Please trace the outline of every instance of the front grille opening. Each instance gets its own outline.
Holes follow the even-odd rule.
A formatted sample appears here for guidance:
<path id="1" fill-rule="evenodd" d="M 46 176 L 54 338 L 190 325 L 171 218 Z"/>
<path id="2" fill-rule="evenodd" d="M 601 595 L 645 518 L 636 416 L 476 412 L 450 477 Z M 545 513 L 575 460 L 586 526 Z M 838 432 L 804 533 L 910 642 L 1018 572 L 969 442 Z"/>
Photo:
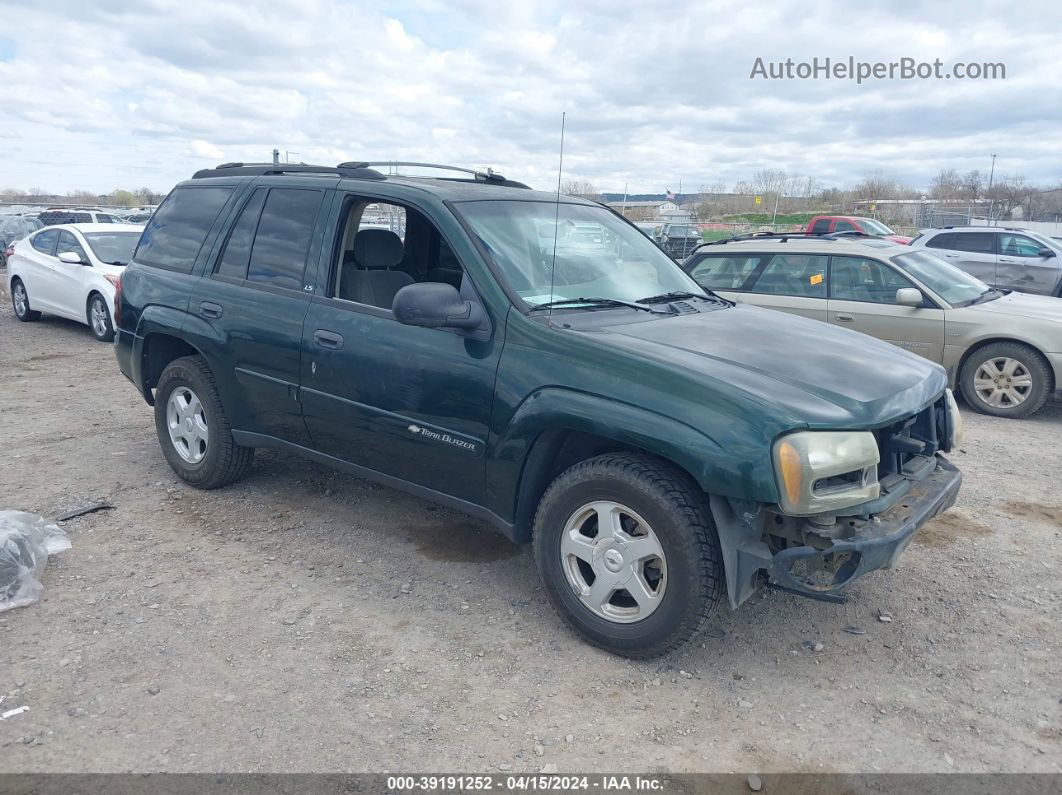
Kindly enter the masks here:
<path id="1" fill-rule="evenodd" d="M 855 576 L 861 561 L 861 555 L 858 551 L 847 550 L 842 552 L 831 552 L 816 556 L 803 557 L 794 561 L 789 570 L 794 579 L 809 589 L 824 591 L 840 587 L 846 584 Z"/>

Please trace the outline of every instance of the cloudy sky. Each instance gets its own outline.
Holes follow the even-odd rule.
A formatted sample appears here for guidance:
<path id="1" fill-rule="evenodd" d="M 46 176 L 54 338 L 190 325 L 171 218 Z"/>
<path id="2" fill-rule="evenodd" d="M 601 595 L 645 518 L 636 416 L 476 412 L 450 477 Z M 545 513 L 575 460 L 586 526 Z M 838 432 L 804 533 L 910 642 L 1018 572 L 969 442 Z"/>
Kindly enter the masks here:
<path id="1" fill-rule="evenodd" d="M 294 161 L 334 163 L 350 159 L 408 159 L 492 167 L 543 189 L 555 184 L 560 115 L 567 112 L 566 177 L 588 179 L 601 190 L 652 192 L 735 182 L 767 167 L 845 187 L 876 170 L 922 187 L 942 168 L 989 170 L 990 153 L 998 153 L 997 173 L 1022 174 L 1032 181 L 1056 184 L 1062 179 L 1062 3 L 987 3 L 677 2 L 437 0 L 274 0 L 258 3 L 217 0 L 50 0 L 46 3 L 0 0 L 0 187 L 105 190 L 146 186 L 163 191 L 201 167 L 227 161 L 263 161 L 275 146 Z M 849 58 L 859 61 L 921 61 L 1005 63 L 1004 80 L 750 80 L 756 57 L 769 61 Z"/>

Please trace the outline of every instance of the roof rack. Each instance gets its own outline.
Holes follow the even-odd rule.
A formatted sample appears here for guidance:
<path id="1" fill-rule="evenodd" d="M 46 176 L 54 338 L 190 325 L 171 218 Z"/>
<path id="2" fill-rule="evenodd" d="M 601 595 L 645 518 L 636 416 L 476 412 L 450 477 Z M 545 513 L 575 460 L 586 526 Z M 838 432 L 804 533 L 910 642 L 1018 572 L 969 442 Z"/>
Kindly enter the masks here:
<path id="1" fill-rule="evenodd" d="M 231 162 L 218 165 L 212 169 L 205 169 L 198 171 L 193 175 L 193 179 L 230 176 L 253 176 L 295 174 L 317 174 L 377 180 L 385 178 L 383 174 L 367 167 L 362 167 L 355 164 L 342 164 L 338 166 L 327 166 L 299 164 L 253 163 Z"/>
<path id="2" fill-rule="evenodd" d="M 806 240 L 808 239 L 833 241 L 856 237 L 862 238 L 881 239 L 881 235 L 873 235 L 856 230 L 851 230 L 824 234 L 808 232 L 802 230 L 794 232 L 758 232 L 732 236 L 732 237 L 704 243 L 703 246 L 720 245 L 733 242 L 752 240 L 776 240 L 780 242 L 785 242 L 790 239 Z"/>
<path id="3" fill-rule="evenodd" d="M 472 179 L 461 179 L 461 181 L 484 182 L 512 187 L 529 188 L 525 184 L 509 179 L 489 168 L 485 172 L 462 167 L 422 162 L 406 161 L 350 161 L 339 164 L 339 168 L 354 168 L 363 169 L 381 167 L 392 169 L 400 167 L 411 167 L 427 169 L 441 170 L 470 175 Z M 410 176 L 396 173 L 388 173 L 388 176 Z"/>

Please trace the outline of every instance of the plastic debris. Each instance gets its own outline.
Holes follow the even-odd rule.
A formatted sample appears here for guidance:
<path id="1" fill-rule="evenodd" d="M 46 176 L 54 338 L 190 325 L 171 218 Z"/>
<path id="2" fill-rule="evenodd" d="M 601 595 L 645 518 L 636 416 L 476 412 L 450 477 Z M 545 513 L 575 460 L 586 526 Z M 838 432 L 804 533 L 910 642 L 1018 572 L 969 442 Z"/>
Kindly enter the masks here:
<path id="1" fill-rule="evenodd" d="M 56 522 L 63 522 L 87 514 L 101 510 L 107 510 L 115 508 L 110 503 L 102 502 L 97 502 L 76 508 L 61 515 L 56 518 Z"/>
<path id="2" fill-rule="evenodd" d="M 0 612 L 14 608 L 31 604 L 37 600 L 43 587 L 40 581 L 47 564 L 48 556 L 70 549 L 71 543 L 66 533 L 53 522 L 40 515 L 17 511 L 0 511 Z"/>
<path id="3" fill-rule="evenodd" d="M 4 712 L 0 714 L 0 720 L 5 720 L 27 711 L 29 711 L 29 706 L 21 706 Z"/>

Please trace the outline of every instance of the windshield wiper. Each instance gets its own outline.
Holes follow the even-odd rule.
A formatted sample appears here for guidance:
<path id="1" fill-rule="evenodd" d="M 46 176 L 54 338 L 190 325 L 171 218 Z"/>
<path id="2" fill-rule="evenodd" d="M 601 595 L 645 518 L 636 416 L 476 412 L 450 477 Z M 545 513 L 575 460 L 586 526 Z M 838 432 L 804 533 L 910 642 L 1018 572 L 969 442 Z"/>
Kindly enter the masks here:
<path id="1" fill-rule="evenodd" d="M 1002 294 L 994 288 L 988 288 L 978 296 L 971 301 L 968 305 L 972 305 L 982 303 L 993 300 Z"/>
<path id="2" fill-rule="evenodd" d="M 673 291 L 661 294 L 638 299 L 639 303 L 646 304 L 659 303 L 690 299 L 695 298 L 712 301 L 723 302 L 723 299 L 710 292 L 699 294 L 683 291 Z"/>
<path id="3" fill-rule="evenodd" d="M 580 297 L 560 299 L 533 306 L 530 311 L 535 311 L 548 308 L 576 304 L 586 304 L 592 306 L 623 306 L 656 314 L 672 314 L 663 312 L 636 303 L 617 299 L 598 297 Z"/>

